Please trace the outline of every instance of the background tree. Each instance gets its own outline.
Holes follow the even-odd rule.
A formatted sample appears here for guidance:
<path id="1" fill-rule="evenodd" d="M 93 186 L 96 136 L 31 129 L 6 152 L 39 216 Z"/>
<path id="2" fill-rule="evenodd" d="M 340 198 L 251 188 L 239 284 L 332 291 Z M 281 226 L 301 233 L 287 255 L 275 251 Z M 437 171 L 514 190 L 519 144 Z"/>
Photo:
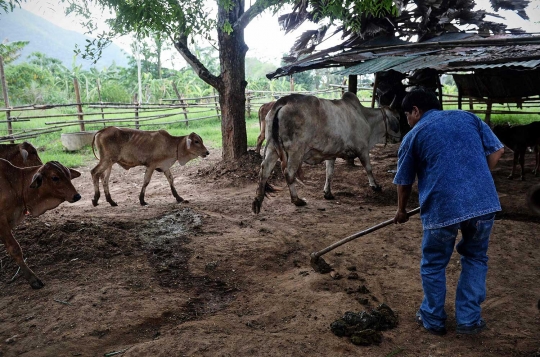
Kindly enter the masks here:
<path id="1" fill-rule="evenodd" d="M 8 64 L 16 60 L 20 55 L 21 50 L 30 43 L 27 41 L 18 41 L 10 42 L 6 39 L 0 45 L 0 54 L 3 58 L 4 64 Z"/>

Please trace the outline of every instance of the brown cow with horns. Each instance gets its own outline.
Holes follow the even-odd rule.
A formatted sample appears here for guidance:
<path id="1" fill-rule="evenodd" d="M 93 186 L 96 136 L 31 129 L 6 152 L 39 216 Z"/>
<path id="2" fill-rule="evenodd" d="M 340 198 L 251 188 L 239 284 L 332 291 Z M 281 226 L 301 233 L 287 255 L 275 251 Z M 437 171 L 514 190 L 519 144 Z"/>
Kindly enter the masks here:
<path id="1" fill-rule="evenodd" d="M 113 164 L 117 163 L 126 170 L 138 166 L 146 166 L 144 181 L 139 197 L 140 205 L 147 205 L 144 199 L 146 187 L 149 183 L 154 170 L 164 173 L 169 183 L 173 195 L 179 203 L 184 199 L 178 195 L 174 186 L 174 180 L 169 168 L 178 160 L 179 164 L 183 166 L 189 161 L 197 157 L 206 157 L 209 153 L 200 136 L 195 133 L 184 136 L 173 136 L 164 130 L 154 131 L 143 131 L 134 129 L 113 127 L 107 127 L 97 132 L 93 138 L 92 147 L 95 155 L 94 146 L 97 146 L 100 155 L 99 162 L 91 171 L 95 192 L 92 202 L 96 207 L 100 196 L 99 181 L 101 177 L 107 202 L 112 206 L 117 206 L 117 203 L 112 200 L 109 189 L 109 179 Z"/>
<path id="2" fill-rule="evenodd" d="M 15 239 L 11 230 L 24 219 L 25 215 L 39 216 L 45 212 L 56 207 L 65 201 L 72 203 L 78 201 L 81 197 L 72 184 L 71 180 L 80 176 L 78 171 L 67 168 L 55 161 L 50 161 L 43 165 L 24 168 L 16 167 L 4 159 L 0 159 L 0 238 L 10 256 L 14 259 L 20 268 L 22 275 L 30 284 L 32 288 L 37 289 L 41 288 L 45 285 L 25 263 L 20 245 Z"/>

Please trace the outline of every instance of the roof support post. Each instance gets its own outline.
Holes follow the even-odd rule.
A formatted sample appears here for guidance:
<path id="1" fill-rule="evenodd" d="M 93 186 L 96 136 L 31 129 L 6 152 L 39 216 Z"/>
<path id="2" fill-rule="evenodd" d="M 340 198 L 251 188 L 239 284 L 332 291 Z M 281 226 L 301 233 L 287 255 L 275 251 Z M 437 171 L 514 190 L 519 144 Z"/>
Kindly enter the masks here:
<path id="1" fill-rule="evenodd" d="M 441 107 L 441 111 L 443 108 L 443 99 L 442 86 L 440 76 L 440 74 L 437 74 L 437 83 L 439 95 L 439 100 Z"/>
<path id="2" fill-rule="evenodd" d="M 374 84 L 373 87 L 372 98 L 371 107 L 374 108 L 375 103 L 376 91 L 378 86 L 378 82 L 379 76 L 378 72 L 376 73 L 375 74 Z"/>
<path id="3" fill-rule="evenodd" d="M 487 125 L 491 127 L 491 123 L 490 123 L 492 108 L 492 103 L 491 99 L 488 99 L 487 101 L 487 105 L 485 117 L 485 120 L 484 120 Z"/>
<path id="4" fill-rule="evenodd" d="M 353 93 L 356 94 L 357 92 L 358 79 L 357 75 L 349 75 L 348 82 L 348 91 Z"/>

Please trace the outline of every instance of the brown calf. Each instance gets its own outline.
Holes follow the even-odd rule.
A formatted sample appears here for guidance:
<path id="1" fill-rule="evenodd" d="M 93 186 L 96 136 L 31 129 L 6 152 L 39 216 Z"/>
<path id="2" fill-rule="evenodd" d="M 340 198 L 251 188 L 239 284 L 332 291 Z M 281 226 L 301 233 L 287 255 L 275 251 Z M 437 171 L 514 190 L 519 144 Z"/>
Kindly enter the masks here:
<path id="1" fill-rule="evenodd" d="M 72 203 L 78 201 L 81 197 L 72 184 L 71 180 L 80 176 L 78 171 L 67 168 L 55 161 L 48 162 L 44 165 L 26 168 L 21 168 L 14 166 L 4 159 L 0 159 L 0 239 L 5 246 L 6 250 L 19 266 L 23 276 L 30 284 L 32 288 L 38 289 L 44 286 L 41 281 L 25 263 L 20 246 L 12 234 L 12 229 L 24 219 L 25 213 L 34 216 L 38 216 L 66 201 Z"/>
<path id="2" fill-rule="evenodd" d="M 28 142 L 24 142 L 17 144 L 4 144 L 0 145 L 0 159 L 4 159 L 10 162 L 15 166 L 20 167 L 24 167 L 39 166 L 43 164 L 41 160 L 38 155 L 36 148 Z"/>
<path id="3" fill-rule="evenodd" d="M 262 144 L 265 139 L 266 121 L 266 116 L 273 106 L 275 102 L 276 101 L 274 101 L 264 104 L 259 108 L 258 115 L 260 129 L 260 133 L 257 139 L 257 143 L 255 151 L 259 154 L 261 149 Z"/>
<path id="4" fill-rule="evenodd" d="M 175 189 L 170 167 L 178 160 L 179 164 L 183 166 L 189 161 L 199 156 L 206 157 L 209 153 L 204 145 L 201 137 L 195 133 L 185 136 L 173 136 L 164 130 L 154 131 L 144 131 L 126 128 L 108 127 L 97 132 L 94 137 L 91 148 L 97 147 L 100 155 L 99 162 L 91 171 L 95 191 L 95 195 L 92 204 L 97 207 L 100 195 L 99 186 L 99 181 L 101 177 L 107 202 L 112 206 L 118 206 L 111 198 L 109 187 L 109 179 L 112 167 L 116 162 L 126 170 L 138 166 L 146 166 L 146 170 L 143 185 L 139 197 L 141 206 L 147 204 L 144 200 L 145 190 L 149 183 L 154 170 L 164 173 L 169 183 L 173 195 L 179 203 L 184 199 L 178 195 Z"/>

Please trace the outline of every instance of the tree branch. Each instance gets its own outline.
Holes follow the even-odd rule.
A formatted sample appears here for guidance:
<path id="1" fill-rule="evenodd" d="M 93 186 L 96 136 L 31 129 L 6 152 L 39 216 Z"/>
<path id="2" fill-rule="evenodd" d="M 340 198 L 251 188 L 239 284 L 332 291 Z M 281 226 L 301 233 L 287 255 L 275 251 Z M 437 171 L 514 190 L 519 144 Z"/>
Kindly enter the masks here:
<path id="1" fill-rule="evenodd" d="M 259 15 L 271 6 L 283 4 L 286 2 L 282 0 L 257 0 L 248 10 L 243 13 L 233 25 L 233 31 L 237 29 L 244 28 L 257 16 Z"/>
<path id="2" fill-rule="evenodd" d="M 219 91 L 222 86 L 222 82 L 221 78 L 212 74 L 199 60 L 189 49 L 187 45 L 187 39 L 178 38 L 173 42 L 175 47 L 182 56 L 186 61 L 193 69 L 198 76 L 204 81 Z"/>

